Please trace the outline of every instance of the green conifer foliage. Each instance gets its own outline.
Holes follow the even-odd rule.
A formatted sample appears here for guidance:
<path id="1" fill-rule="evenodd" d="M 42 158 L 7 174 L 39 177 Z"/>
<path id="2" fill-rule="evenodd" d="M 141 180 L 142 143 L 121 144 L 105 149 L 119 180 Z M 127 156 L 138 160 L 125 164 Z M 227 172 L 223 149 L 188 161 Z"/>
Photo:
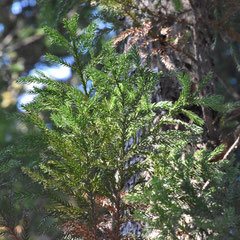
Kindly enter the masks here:
<path id="1" fill-rule="evenodd" d="M 42 89 L 35 89 L 34 92 L 38 94 L 34 102 L 25 107 L 27 114 L 26 118 L 37 126 L 43 135 L 48 149 L 39 149 L 42 159 L 40 164 L 31 168 L 22 169 L 34 180 L 39 183 L 47 190 L 51 190 L 53 201 L 48 210 L 62 223 L 64 231 L 74 235 L 79 235 L 87 239 L 100 239 L 101 234 L 110 238 L 120 239 L 120 228 L 124 218 L 123 212 L 126 207 L 122 200 L 125 185 L 128 180 L 142 166 L 136 165 L 127 165 L 127 161 L 137 154 L 144 153 L 149 145 L 147 140 L 148 134 L 142 135 L 141 139 L 137 139 L 136 134 L 139 129 L 143 129 L 153 121 L 155 105 L 150 102 L 150 97 L 159 76 L 143 66 L 135 48 L 124 54 L 118 54 L 110 43 L 105 44 L 100 55 L 94 58 L 94 48 L 92 44 L 96 31 L 93 26 L 89 26 L 82 34 L 78 35 L 77 16 L 63 22 L 67 33 L 66 37 L 59 34 L 55 29 L 45 28 L 45 32 L 50 38 L 52 43 L 67 49 L 74 57 L 74 63 L 71 69 L 76 72 L 81 82 L 81 90 L 62 82 L 57 82 L 40 73 L 38 77 L 32 75 L 18 80 L 23 83 L 39 82 L 46 86 Z M 84 65 L 81 57 L 84 53 L 92 55 L 92 60 L 88 65 Z M 47 55 L 48 59 L 66 65 L 61 59 L 51 55 Z M 82 228 L 77 233 L 68 229 L 77 229 L 76 224 Z M 48 115 L 49 123 L 43 120 L 44 113 Z M 108 221 L 111 225 L 110 229 L 106 229 Z M 129 140 L 133 143 L 127 147 Z M 59 192 L 63 195 L 57 198 Z M 105 221 L 105 226 L 99 227 Z"/>
<path id="2" fill-rule="evenodd" d="M 2 239 L 13 239 L 26 240 L 31 238 L 29 236 L 40 232 L 39 223 L 44 211 L 38 201 L 44 198 L 44 193 L 38 184 L 34 184 L 28 176 L 22 172 L 21 167 L 24 166 L 32 166 L 38 162 L 39 158 L 38 152 L 39 148 L 45 148 L 44 142 L 41 137 L 42 135 L 36 132 L 33 134 L 27 134 L 19 139 L 15 140 L 15 147 L 10 146 L 1 151 L 0 158 L 0 177 L 1 175 L 0 184 L 0 236 L 5 237 Z M 48 225 L 49 221 L 45 224 Z"/>
<path id="3" fill-rule="evenodd" d="M 199 93 L 204 86 L 205 82 L 193 93 L 191 89 L 191 78 L 186 74 L 177 74 L 182 88 L 181 94 L 176 102 L 166 101 L 151 103 L 150 99 L 156 83 L 161 79 L 161 74 L 152 72 L 142 61 L 136 48 L 132 48 L 128 53 L 118 54 L 111 43 L 104 44 L 101 53 L 97 55 L 94 46 L 97 31 L 94 25 L 90 25 L 86 30 L 78 31 L 78 17 L 74 16 L 71 20 L 64 20 L 65 36 L 51 28 L 44 28 L 52 43 L 66 49 L 75 58 L 72 66 L 55 56 L 48 54 L 47 59 L 71 67 L 78 77 L 81 84 L 80 89 L 62 82 L 57 82 L 42 74 L 20 78 L 19 83 L 43 83 L 45 88 L 33 90 L 37 95 L 34 101 L 26 106 L 26 119 L 38 127 L 44 143 L 38 151 L 41 161 L 31 167 L 24 167 L 23 171 L 36 182 L 42 185 L 52 200 L 48 208 L 49 213 L 56 218 L 61 230 L 65 235 L 80 237 L 84 239 L 123 239 L 121 232 L 123 223 L 132 219 L 132 210 L 136 210 L 138 219 L 146 225 L 146 237 L 157 229 L 157 239 L 176 239 L 181 235 L 211 237 L 229 237 L 231 227 L 236 232 L 239 226 L 235 204 L 236 205 L 239 198 L 234 196 L 234 189 L 238 187 L 236 182 L 239 172 L 231 166 L 231 162 L 223 161 L 219 166 L 209 162 L 223 150 L 221 146 L 212 151 L 207 150 L 203 144 L 202 137 L 204 121 L 193 111 L 192 107 L 204 106 L 217 111 L 225 109 L 222 98 L 218 96 L 199 97 Z M 146 175 L 150 180 L 145 184 L 138 184 L 128 197 L 126 185 L 131 177 Z M 142 160 L 136 164 L 130 161 L 140 156 Z M 231 219 L 224 229 L 221 224 L 227 219 Z M 90 62 L 83 61 L 85 55 L 90 55 Z M 143 176 L 139 181 L 146 181 Z M 156 112 L 161 112 L 160 117 Z"/>
<path id="4" fill-rule="evenodd" d="M 240 223 L 238 215 L 239 211 L 238 200 L 239 202 L 239 166 L 234 163 L 234 159 L 213 163 L 214 158 L 223 152 L 225 146 L 221 145 L 211 151 L 202 144 L 202 127 L 204 123 L 201 117 L 189 110 L 193 105 L 209 107 L 216 111 L 224 112 L 229 108 L 225 105 L 221 96 L 207 96 L 203 98 L 198 98 L 198 93 L 200 89 L 194 93 L 190 93 L 190 80 L 187 74 L 181 74 L 177 76 L 183 88 L 179 99 L 174 103 L 166 101 L 157 103 L 157 106 L 167 111 L 166 115 L 162 117 L 159 121 L 165 124 L 175 125 L 175 129 L 170 129 L 163 131 L 162 127 L 158 133 L 159 136 L 155 145 L 155 151 L 151 153 L 145 166 L 151 170 L 152 178 L 145 184 L 136 186 L 134 191 L 126 197 L 127 201 L 140 207 L 135 211 L 135 218 L 145 223 L 145 228 L 144 239 L 179 239 L 183 238 L 204 239 L 237 239 L 239 236 L 239 230 Z M 179 119 L 179 114 L 183 114 L 190 119 L 192 123 L 187 123 Z"/>

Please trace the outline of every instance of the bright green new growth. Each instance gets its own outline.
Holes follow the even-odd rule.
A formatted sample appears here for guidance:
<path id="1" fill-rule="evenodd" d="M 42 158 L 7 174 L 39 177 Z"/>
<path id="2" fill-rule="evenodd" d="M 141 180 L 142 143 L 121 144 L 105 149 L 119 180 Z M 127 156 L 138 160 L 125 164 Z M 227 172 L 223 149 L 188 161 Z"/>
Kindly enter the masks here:
<path id="1" fill-rule="evenodd" d="M 64 194 L 65 200 L 57 203 L 54 201 L 50 211 L 62 220 L 76 220 L 88 228 L 89 233 L 95 235 L 100 234 L 96 224 L 103 221 L 103 216 L 107 215 L 107 219 L 113 215 L 113 221 L 112 232 L 119 232 L 122 220 L 123 209 L 125 208 L 120 196 L 123 192 L 126 181 L 139 169 L 137 165 L 126 167 L 128 159 L 145 150 L 147 143 L 144 135 L 141 140 L 135 140 L 137 131 L 153 121 L 155 105 L 150 102 L 150 97 L 156 83 L 159 78 L 159 74 L 154 73 L 142 65 L 140 58 L 135 48 L 125 54 L 118 54 L 109 42 L 105 45 L 100 55 L 94 58 L 94 48 L 91 44 L 95 35 L 95 28 L 91 26 L 78 37 L 77 16 L 72 19 L 64 21 L 68 39 L 62 36 L 53 29 L 45 28 L 47 34 L 53 43 L 65 48 L 74 56 L 74 63 L 71 67 L 77 74 L 81 83 L 81 90 L 67 84 L 52 80 L 42 74 L 37 77 L 31 76 L 20 79 L 19 82 L 26 83 L 36 82 L 45 84 L 44 89 L 35 89 L 34 93 L 38 94 L 34 102 L 26 106 L 27 118 L 39 128 L 44 136 L 46 142 L 49 146 L 48 149 L 41 149 L 42 162 L 33 169 L 23 168 L 24 172 L 31 176 L 33 180 L 43 185 L 45 189 Z M 92 61 L 86 66 L 82 61 L 82 54 L 88 54 L 92 55 Z M 48 59 L 66 65 L 60 58 L 47 54 Z M 107 199 L 111 202 L 106 206 L 100 206 L 99 198 Z M 130 139 L 134 139 L 130 150 L 125 146 Z M 47 114 L 48 121 L 41 119 L 41 114 Z M 52 124 L 49 129 L 46 124 Z"/>
<path id="2" fill-rule="evenodd" d="M 188 75 L 184 74 L 178 74 L 179 81 L 183 89 L 177 101 L 173 103 L 169 101 L 162 101 L 154 105 L 166 111 L 166 113 L 159 121 L 160 126 L 166 124 L 173 125 L 175 129 L 171 127 L 167 130 L 158 129 L 158 137 L 155 138 L 154 152 L 149 152 L 149 157 L 145 166 L 151 171 L 152 179 L 145 184 L 136 186 L 135 190 L 125 198 L 128 202 L 142 207 L 135 211 L 135 217 L 146 224 L 144 232 L 144 236 L 147 240 L 154 233 L 155 237 L 152 239 L 179 239 L 180 236 L 191 236 L 195 239 L 221 239 L 225 237 L 228 239 L 238 239 L 239 233 L 240 220 L 238 216 L 237 203 L 239 200 L 239 170 L 237 165 L 233 165 L 233 161 L 223 160 L 219 163 L 212 163 L 210 162 L 224 150 L 224 146 L 220 145 L 210 152 L 202 142 L 203 119 L 195 113 L 190 110 L 192 106 L 201 106 L 208 107 L 216 111 L 223 112 L 229 107 L 223 103 L 223 97 L 216 95 L 208 96 L 201 98 L 198 94 L 207 83 L 207 81 L 195 92 L 191 92 L 191 82 Z M 186 122 L 178 119 L 178 114 L 183 114 L 191 120 L 192 124 Z"/>
<path id="3" fill-rule="evenodd" d="M 239 170 L 236 166 L 232 166 L 232 162 L 224 161 L 214 164 L 209 162 L 212 158 L 222 152 L 221 147 L 217 148 L 214 152 L 210 152 L 204 149 L 194 152 L 186 142 L 178 140 L 171 144 L 167 145 L 161 144 L 158 148 L 159 152 L 151 158 L 152 180 L 143 186 L 138 186 L 135 192 L 126 198 L 132 203 L 141 204 L 142 208 L 137 210 L 135 214 L 135 218 L 146 223 L 145 233 L 146 239 L 152 232 L 156 231 L 155 239 L 178 239 L 178 237 L 183 235 L 187 236 L 190 235 L 195 239 L 221 239 L 226 236 L 229 239 L 236 239 L 239 235 L 238 229 L 240 224 L 237 209 L 237 203 L 239 200 Z"/>
<path id="4" fill-rule="evenodd" d="M 67 33 L 64 37 L 54 29 L 44 28 L 52 43 L 64 48 L 75 58 L 72 66 L 55 56 L 46 54 L 50 61 L 68 66 L 76 73 L 81 84 L 80 89 L 65 83 L 55 81 L 42 74 L 21 78 L 18 82 L 27 83 L 35 82 L 44 84 L 45 88 L 33 90 L 38 95 L 33 102 L 25 106 L 27 113 L 26 118 L 38 127 L 46 148 L 38 150 L 41 161 L 31 168 L 23 168 L 24 172 L 50 192 L 53 200 L 49 210 L 61 223 L 65 232 L 71 235 L 67 227 L 77 224 L 83 228 L 79 235 L 86 239 L 100 239 L 100 235 L 107 237 L 116 236 L 120 239 L 121 224 L 131 218 L 131 214 L 127 217 L 122 213 L 130 207 L 140 213 L 136 216 L 147 224 L 147 235 L 154 229 L 159 230 L 159 239 L 176 239 L 178 233 L 186 232 L 194 236 L 215 233 L 219 236 L 227 236 L 229 227 L 220 228 L 219 224 L 224 218 L 234 215 L 235 222 L 230 222 L 234 230 L 239 222 L 231 205 L 233 200 L 224 196 L 232 196 L 231 191 L 232 184 L 235 180 L 238 172 L 225 162 L 217 166 L 208 162 L 222 151 L 220 147 L 211 152 L 200 146 L 201 150 L 196 151 L 197 144 L 202 142 L 203 122 L 202 118 L 189 109 L 193 106 L 203 106 L 218 110 L 223 103 L 219 96 L 208 96 L 200 99 L 198 91 L 191 93 L 191 80 L 187 74 L 178 74 L 182 89 L 181 94 L 177 102 L 163 101 L 155 104 L 150 101 L 156 83 L 160 81 L 161 74 L 153 72 L 143 64 L 137 50 L 134 46 L 128 53 L 118 54 L 110 42 L 104 45 L 100 54 L 96 56 L 93 42 L 96 35 L 96 27 L 90 26 L 79 34 L 77 15 L 69 20 L 64 20 L 64 26 Z M 152 179 L 145 185 L 137 185 L 128 199 L 128 207 L 122 197 L 126 192 L 126 183 L 133 175 L 147 170 Z M 139 156 L 146 159 L 138 164 L 128 164 L 129 160 Z M 99 223 L 111 223 L 111 229 L 99 228 Z M 219 209 L 227 211 L 225 216 L 215 214 Z M 90 62 L 82 61 L 87 54 L 92 58 Z M 223 204 L 217 199 L 223 195 L 226 200 Z M 188 121 L 182 120 L 181 115 L 188 117 Z M 163 111 L 162 115 L 158 117 L 156 112 Z M 230 178 L 223 180 L 230 173 Z M 229 189 L 223 191 L 223 186 Z"/>

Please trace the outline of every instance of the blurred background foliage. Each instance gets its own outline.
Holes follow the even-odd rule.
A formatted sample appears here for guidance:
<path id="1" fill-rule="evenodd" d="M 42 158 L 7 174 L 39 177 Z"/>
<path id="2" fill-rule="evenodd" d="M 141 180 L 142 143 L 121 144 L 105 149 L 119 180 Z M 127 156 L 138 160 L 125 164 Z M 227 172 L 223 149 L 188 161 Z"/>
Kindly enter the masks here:
<path id="1" fill-rule="evenodd" d="M 38 70 L 45 72 L 60 81 L 66 81 L 81 88 L 80 84 L 74 73 L 69 68 L 58 65 L 48 64 L 44 58 L 44 54 L 48 52 L 62 57 L 71 64 L 73 60 L 71 56 L 67 55 L 62 49 L 51 47 L 49 43 L 44 37 L 42 27 L 45 24 L 57 28 L 61 33 L 63 29 L 60 21 L 67 16 L 72 16 L 76 11 L 80 15 L 79 26 L 83 28 L 87 26 L 90 22 L 95 21 L 99 29 L 100 42 L 115 36 L 120 29 L 124 28 L 123 24 L 124 16 L 117 15 L 113 12 L 106 12 L 104 8 L 98 8 L 98 1 L 70 0 L 71 1 L 57 0 L 40 1 L 32 0 L 1 0 L 0 3 L 0 145 L 1 149 L 16 144 L 21 145 L 21 138 L 32 134 L 34 138 L 39 138 L 39 144 L 41 144 L 41 138 L 35 133 L 33 134 L 32 127 L 28 126 L 19 119 L 17 113 L 23 111 L 21 105 L 30 101 L 35 97 L 30 92 L 34 85 L 21 86 L 15 81 L 21 76 L 32 74 Z M 46 235 L 38 235 L 41 215 L 45 215 L 42 206 L 47 203 L 47 198 L 33 198 L 30 193 L 27 199 L 21 196 L 21 189 L 25 189 L 32 188 L 31 192 L 40 192 L 37 186 L 29 185 L 29 180 L 27 176 L 23 176 L 18 161 L 14 161 L 9 167 L 11 174 L 6 169 L 6 175 L 0 177 L 0 186 L 1 196 L 6 195 L 0 199 L 0 216 L 4 210 L 9 209 L 9 216 L 1 216 L 0 221 L 8 221 L 9 226 L 16 230 L 16 226 L 27 219 L 31 219 L 32 223 L 30 232 L 34 239 L 49 239 L 48 236 L 57 239 L 59 235 L 50 232 Z M 214 50 L 214 59 L 219 82 L 216 84 L 217 92 L 223 94 L 227 99 L 240 100 L 240 43 L 233 38 L 229 41 L 223 32 L 216 31 L 215 40 L 212 47 Z M 234 29 L 240 32 L 240 14 L 231 14 L 224 22 L 225 26 L 229 21 Z M 29 159 L 36 159 L 37 156 L 32 156 L 25 160 L 26 150 L 23 146 L 22 161 L 29 161 Z M 224 7 L 220 9 L 216 9 L 215 15 L 221 19 L 223 15 Z M 14 196 L 15 192 L 14 189 L 18 189 L 18 196 Z M 4 230 L 0 222 L 0 230 Z M 109 1 L 105 1 L 106 7 Z M 17 230 L 21 232 L 20 226 Z M 8 158 L 7 155 L 2 158 Z"/>
<path id="2" fill-rule="evenodd" d="M 70 69 L 57 65 L 51 65 L 44 60 L 44 54 L 47 52 L 63 57 L 66 62 L 72 63 L 73 59 L 71 56 L 67 56 L 63 49 L 54 47 L 50 47 L 50 43 L 44 38 L 42 26 L 46 24 L 57 28 L 61 31 L 63 31 L 61 24 L 59 24 L 60 20 L 67 15 L 71 16 L 76 12 L 80 13 L 80 18 L 79 25 L 83 28 L 87 26 L 90 22 L 95 21 L 102 33 L 109 33 L 104 35 L 106 39 L 116 34 L 112 24 L 103 20 L 96 6 L 88 2 L 74 1 L 47 1 L 41 5 L 41 10 L 36 0 L 2 0 L 0 3 L 0 92 L 1 98 L 0 137 L 0 142 L 1 146 L 5 146 L 15 139 L 15 134 L 22 134 L 28 132 L 27 128 L 20 124 L 17 119 L 9 118 L 9 113 L 22 111 L 21 105 L 32 100 L 34 96 L 30 92 L 33 86 L 26 86 L 22 87 L 16 83 L 17 77 L 35 73 L 37 69 L 43 71 L 58 80 L 63 81 L 71 81 L 79 84 Z"/>
<path id="3" fill-rule="evenodd" d="M 64 31 L 60 23 L 63 17 L 70 16 L 77 12 L 80 13 L 79 25 L 82 29 L 94 20 L 97 25 L 101 36 L 99 42 L 116 34 L 112 24 L 104 20 L 100 15 L 96 5 L 93 5 L 88 2 L 72 1 L 47 1 L 44 3 L 40 1 L 41 6 L 34 0 L 1 0 L 0 3 L 0 146 L 1 150 L 11 148 L 12 145 L 17 145 L 20 150 L 16 153 L 21 159 L 10 161 L 6 169 L 1 169 L 2 174 L 0 178 L 0 239 L 30 239 L 51 239 L 59 239 L 60 236 L 54 227 L 54 220 L 48 218 L 44 211 L 44 207 L 47 203 L 48 199 L 37 185 L 32 184 L 27 176 L 22 174 L 20 161 L 26 165 L 31 165 L 31 161 L 37 161 L 38 156 L 33 154 L 34 149 L 27 149 L 22 143 L 26 141 L 26 138 L 37 140 L 38 147 L 42 145 L 41 138 L 33 128 L 20 120 L 18 113 L 23 111 L 21 105 L 29 102 L 35 97 L 30 91 L 37 86 L 33 85 L 20 86 L 16 81 L 20 76 L 24 76 L 35 73 L 40 70 L 59 81 L 65 81 L 82 88 L 77 78 L 70 68 L 55 64 L 50 64 L 44 60 L 44 54 L 47 52 L 63 57 L 64 60 L 72 64 L 73 60 L 72 56 L 68 56 L 61 48 L 50 47 L 50 43 L 44 38 L 42 26 L 46 24 L 56 28 L 61 32 Z M 1 161 L 11 159 L 10 150 L 1 155 Z M 1 235 L 5 232 L 9 232 L 5 236 Z M 86 56 L 86 62 L 89 56 Z"/>

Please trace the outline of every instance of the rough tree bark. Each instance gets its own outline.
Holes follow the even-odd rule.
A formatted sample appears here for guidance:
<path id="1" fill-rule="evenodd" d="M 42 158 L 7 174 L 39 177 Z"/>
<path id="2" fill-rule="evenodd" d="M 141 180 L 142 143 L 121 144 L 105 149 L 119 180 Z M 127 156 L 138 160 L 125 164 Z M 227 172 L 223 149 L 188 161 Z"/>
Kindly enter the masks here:
<path id="1" fill-rule="evenodd" d="M 163 76 L 157 86 L 151 101 L 157 102 L 161 100 L 174 100 L 178 99 L 181 88 L 176 77 L 171 73 L 182 71 L 187 73 L 191 76 L 192 84 L 192 90 L 198 89 L 201 82 L 207 77 L 211 76 L 211 80 L 200 94 L 202 96 L 211 95 L 215 93 L 215 85 L 218 79 L 214 66 L 214 55 L 211 47 L 213 43 L 216 22 L 213 15 L 215 9 L 222 1 L 206 0 L 182 0 L 181 12 L 176 11 L 175 1 L 167 0 L 158 1 L 146 0 L 136 0 L 133 5 L 125 8 L 127 14 L 126 23 L 130 26 L 118 35 L 114 42 L 117 45 L 123 45 L 124 51 L 128 51 L 133 45 L 138 45 L 143 60 L 151 57 L 151 67 L 157 71 L 163 71 Z M 212 147 L 223 141 L 216 119 L 216 113 L 209 109 L 203 107 L 200 109 L 194 109 L 199 115 L 203 117 L 205 124 L 202 144 Z M 131 186 L 137 183 L 137 175 L 135 179 L 131 179 Z M 235 139 L 233 137 L 231 143 L 236 139 L 238 135 L 237 134 Z M 226 145 L 226 151 L 230 148 Z"/>
<path id="2" fill-rule="evenodd" d="M 156 90 L 152 97 L 152 101 L 157 102 L 161 100 L 177 100 L 181 89 L 177 79 L 172 73 L 182 71 L 187 72 L 191 77 L 193 90 L 197 88 L 199 84 L 208 74 L 213 72 L 214 68 L 211 46 L 212 40 L 212 35 L 209 23 L 211 15 L 209 12 L 210 7 L 209 4 L 210 1 L 184 0 L 182 7 L 181 12 L 176 12 L 173 2 L 168 0 L 162 1 L 139 0 L 132 6 L 133 12 L 129 11 L 127 13 L 129 17 L 126 21 L 129 27 L 115 38 L 114 45 L 124 45 L 124 51 L 128 51 L 133 45 L 138 45 L 143 61 L 150 59 L 152 69 L 163 72 L 163 76 L 157 85 Z M 212 113 L 208 110 L 202 109 L 200 113 L 204 118 L 206 125 L 206 139 L 212 139 L 216 140 L 215 132 L 212 123 Z M 216 77 L 212 73 L 212 80 L 201 94 L 208 95 L 214 93 L 214 81 Z"/>
<path id="3" fill-rule="evenodd" d="M 128 16 L 126 21 L 129 27 L 118 36 L 115 40 L 115 44 L 123 43 L 126 52 L 133 44 L 139 46 L 143 59 L 151 56 L 151 62 L 152 68 L 158 71 L 162 71 L 164 76 L 160 81 L 153 97 L 153 101 L 166 100 L 177 100 L 181 88 L 176 78 L 170 73 L 180 71 L 187 72 L 191 77 L 193 90 L 198 89 L 200 82 L 211 74 L 211 81 L 200 94 L 203 96 L 214 94 L 215 90 L 215 84 L 218 80 L 217 74 L 215 74 L 214 57 L 214 52 L 212 48 L 216 31 L 222 36 L 224 35 L 235 40 L 238 35 L 233 33 L 224 27 L 220 27 L 221 23 L 215 19 L 214 12 L 217 8 L 222 8 L 222 1 L 218 0 L 181 0 L 182 5 L 178 7 L 181 10 L 177 12 L 176 1 L 166 0 L 157 0 L 153 1 L 147 0 L 135 0 L 131 6 L 123 8 Z M 197 113 L 203 117 L 205 124 L 204 143 L 213 146 L 220 143 L 221 139 L 221 135 L 215 120 L 215 113 L 205 108 L 197 109 Z M 234 7 L 235 1 L 230 1 L 233 3 L 227 8 Z M 229 17 L 227 12 L 225 18 Z"/>

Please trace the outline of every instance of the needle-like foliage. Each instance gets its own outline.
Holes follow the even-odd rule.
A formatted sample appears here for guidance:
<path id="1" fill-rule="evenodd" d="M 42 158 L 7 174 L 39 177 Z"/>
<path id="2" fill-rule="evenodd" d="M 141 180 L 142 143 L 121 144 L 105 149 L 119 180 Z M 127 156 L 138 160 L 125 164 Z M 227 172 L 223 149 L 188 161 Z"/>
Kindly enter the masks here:
<path id="1" fill-rule="evenodd" d="M 228 196 L 238 173 L 234 171 L 224 162 L 217 167 L 209 161 L 221 152 L 221 146 L 212 152 L 206 149 L 202 139 L 204 120 L 191 108 L 203 106 L 218 111 L 224 108 L 223 99 L 218 96 L 199 97 L 200 86 L 194 93 L 191 89 L 191 78 L 186 74 L 177 74 L 182 90 L 177 102 L 163 101 L 152 104 L 150 100 L 156 84 L 161 79 L 161 73 L 155 73 L 144 65 L 135 47 L 125 53 L 119 54 L 111 43 L 104 44 L 101 53 L 97 55 L 94 46 L 97 31 L 93 24 L 81 32 L 78 28 L 78 17 L 74 16 L 71 20 L 64 20 L 65 36 L 51 28 L 44 28 L 52 43 L 67 50 L 75 58 L 72 66 L 57 57 L 49 54 L 46 56 L 50 61 L 71 67 L 78 77 L 81 84 L 78 88 L 62 82 L 55 81 L 41 73 L 37 76 L 30 76 L 19 79 L 21 83 L 40 83 L 45 86 L 41 89 L 35 88 L 33 92 L 38 95 L 33 102 L 25 106 L 26 114 L 25 118 L 36 126 L 41 134 L 44 147 L 37 150 L 40 160 L 31 166 L 21 168 L 25 173 L 42 186 L 52 200 L 48 207 L 49 213 L 55 217 L 63 233 L 67 236 L 76 236 L 85 239 L 121 239 L 126 235 L 132 233 L 124 230 L 125 223 L 131 221 L 134 208 L 139 214 L 138 218 L 147 225 L 147 235 L 157 228 L 159 239 L 174 239 L 184 233 L 198 238 L 200 233 L 205 236 L 227 236 L 230 225 L 220 231 L 216 219 L 222 220 L 231 215 L 231 226 L 235 231 L 239 225 L 234 208 L 228 204 L 233 202 L 231 198 L 222 204 L 217 199 L 222 196 Z M 124 196 L 133 190 L 130 201 L 126 202 Z M 215 213 L 223 209 L 227 214 L 223 216 Z M 138 185 L 134 188 L 137 182 L 145 182 L 149 180 L 146 185 Z M 89 62 L 83 61 L 86 54 L 91 58 Z M 226 180 L 222 179 L 226 174 L 232 176 Z M 219 190 L 225 186 L 226 190 Z"/>
<path id="2" fill-rule="evenodd" d="M 95 35 L 95 28 L 91 26 L 79 36 L 77 26 L 77 16 L 69 20 L 65 20 L 64 24 L 67 34 L 66 38 L 53 29 L 45 28 L 47 34 L 50 38 L 52 43 L 68 49 L 69 53 L 74 56 L 74 63 L 71 67 L 77 74 L 81 82 L 80 89 L 61 82 L 57 82 L 40 73 L 39 76 L 31 76 L 20 79 L 19 82 L 26 83 L 38 82 L 46 86 L 42 89 L 35 89 L 34 93 L 38 94 L 34 101 L 26 106 L 27 118 L 38 127 L 44 136 L 44 141 L 48 144 L 48 149 L 39 149 L 42 161 L 38 166 L 22 169 L 35 181 L 39 183 L 47 190 L 52 190 L 53 201 L 48 210 L 62 222 L 63 229 L 66 233 L 73 229 L 77 229 L 76 225 L 80 225 L 81 230 L 77 234 L 86 238 L 91 237 L 98 240 L 101 235 L 112 236 L 118 236 L 123 223 L 125 206 L 122 200 L 126 183 L 137 170 L 141 167 L 137 165 L 127 165 L 129 159 L 134 157 L 138 154 L 144 153 L 149 145 L 147 140 L 148 134 L 136 137 L 138 131 L 145 128 L 153 121 L 155 105 L 150 102 L 150 97 L 156 83 L 160 76 L 142 65 L 141 60 L 135 48 L 124 54 L 118 54 L 110 43 L 105 44 L 100 55 L 94 58 L 94 49 L 92 45 Z M 92 55 L 92 60 L 87 66 L 81 61 L 84 54 Z M 64 64 L 60 59 L 51 55 L 47 55 L 48 59 Z M 44 114 L 48 115 L 48 123 L 40 117 Z M 62 193 L 61 199 L 55 197 L 58 192 Z"/>

